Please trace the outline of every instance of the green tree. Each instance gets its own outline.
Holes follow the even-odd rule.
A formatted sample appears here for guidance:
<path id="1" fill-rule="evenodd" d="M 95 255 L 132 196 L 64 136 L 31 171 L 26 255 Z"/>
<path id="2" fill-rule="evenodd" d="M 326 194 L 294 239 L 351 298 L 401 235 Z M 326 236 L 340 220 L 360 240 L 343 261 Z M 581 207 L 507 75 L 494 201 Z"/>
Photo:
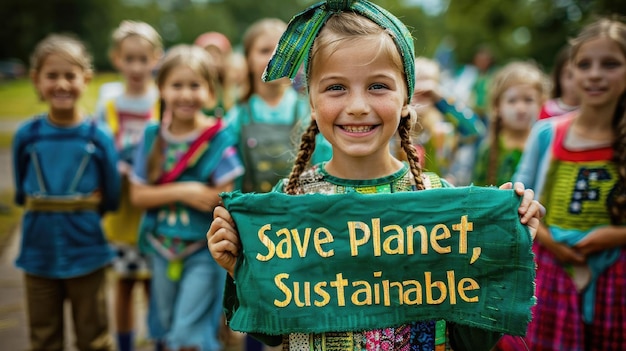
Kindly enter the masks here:
<path id="1" fill-rule="evenodd" d="M 33 0 L 5 0 L 0 3 L 0 11 L 3 15 L 3 29 L 0 33 L 0 41 L 5 44 L 0 47 L 0 58 L 19 58 L 26 63 L 35 44 L 49 33 L 54 32 L 63 32 L 72 33 L 84 40 L 96 57 L 96 65 L 100 62 L 102 54 L 106 50 L 102 43 L 103 35 L 97 30 L 98 26 L 107 25 L 110 20 L 108 9 L 110 5 L 107 0 L 95 0 L 87 1 L 65 0 L 39 1 Z"/>
<path id="2" fill-rule="evenodd" d="M 3 18 L 0 39 L 5 44 L 0 49 L 0 59 L 18 58 L 25 62 L 37 41 L 52 32 L 73 32 L 85 41 L 94 55 L 96 67 L 100 69 L 111 69 L 107 54 L 112 30 L 124 19 L 141 20 L 153 25 L 162 35 L 166 47 L 179 43 L 190 43 L 200 34 L 207 31 L 223 32 L 236 46 L 250 24 L 261 18 L 274 17 L 287 21 L 294 15 L 318 0 L 203 0 L 10 0 L 2 0 L 0 4 L 0 12 Z M 432 12 L 437 0 L 372 0 L 400 17 L 411 29 L 415 38 L 416 54 L 426 56 L 432 56 L 443 37 L 455 38 L 457 62 L 469 62 L 476 47 L 484 42 L 490 44 L 501 62 L 516 58 L 532 58 L 545 67 L 549 67 L 557 50 L 590 19 L 595 16 L 615 13 L 624 15 L 626 8 L 621 0 L 439 0 L 439 7 L 447 10 L 441 14 Z"/>

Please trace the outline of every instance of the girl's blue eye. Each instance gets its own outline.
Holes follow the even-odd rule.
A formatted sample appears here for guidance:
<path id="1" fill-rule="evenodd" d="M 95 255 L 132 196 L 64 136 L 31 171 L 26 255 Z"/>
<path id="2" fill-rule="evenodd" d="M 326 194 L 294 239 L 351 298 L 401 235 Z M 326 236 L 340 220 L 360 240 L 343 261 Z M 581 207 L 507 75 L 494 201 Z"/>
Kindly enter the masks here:
<path id="1" fill-rule="evenodd" d="M 325 90 L 334 91 L 343 90 L 343 87 L 340 85 L 332 85 L 326 88 L 328 89 Z"/>
<path id="2" fill-rule="evenodd" d="M 379 83 L 375 83 L 377 84 L 372 84 L 370 87 L 370 89 L 378 90 L 379 89 L 385 89 L 387 88 L 386 85 Z"/>

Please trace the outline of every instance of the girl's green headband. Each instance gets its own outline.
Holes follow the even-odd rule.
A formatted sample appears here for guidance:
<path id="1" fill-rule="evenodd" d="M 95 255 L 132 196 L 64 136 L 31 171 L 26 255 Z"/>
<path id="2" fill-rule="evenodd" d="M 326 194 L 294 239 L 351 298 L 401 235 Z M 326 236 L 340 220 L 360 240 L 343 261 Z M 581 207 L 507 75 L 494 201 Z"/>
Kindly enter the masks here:
<path id="1" fill-rule="evenodd" d="M 353 11 L 371 20 L 392 34 L 393 39 L 401 54 L 406 78 L 408 99 L 412 97 L 415 79 L 414 48 L 411 34 L 404 24 L 397 18 L 386 10 L 366 0 L 327 0 L 311 6 L 291 19 L 286 30 L 281 37 L 275 52 L 270 60 L 263 76 L 264 82 L 286 77 L 294 79 L 301 64 L 304 63 L 305 69 L 308 73 L 309 56 L 313 43 L 319 32 L 329 18 L 334 14 L 344 11 Z"/>

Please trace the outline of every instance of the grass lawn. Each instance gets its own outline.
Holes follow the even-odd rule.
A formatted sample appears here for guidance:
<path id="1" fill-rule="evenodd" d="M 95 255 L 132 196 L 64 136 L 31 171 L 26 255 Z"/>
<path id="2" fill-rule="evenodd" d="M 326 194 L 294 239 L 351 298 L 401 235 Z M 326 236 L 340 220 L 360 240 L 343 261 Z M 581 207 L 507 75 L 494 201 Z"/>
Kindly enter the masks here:
<path id="1" fill-rule="evenodd" d="M 46 111 L 46 105 L 40 101 L 30 80 L 25 78 L 12 81 L 0 82 L 0 120 L 5 119 L 16 119 L 27 118 L 41 112 Z M 90 82 L 79 103 L 84 110 L 90 113 L 94 110 L 100 86 L 107 82 L 116 81 L 120 79 L 119 75 L 115 73 L 101 73 L 94 76 L 94 79 Z"/>
<path id="2" fill-rule="evenodd" d="M 29 79 L 24 78 L 11 81 L 6 81 L 0 82 L 0 121 L 7 120 L 11 121 L 23 119 L 26 119 L 32 116 L 46 111 L 46 105 L 40 102 L 32 84 Z M 102 73 L 96 75 L 88 86 L 79 103 L 83 110 L 89 113 L 94 111 L 97 100 L 99 88 L 102 84 L 120 79 L 119 75 L 115 73 Z M 10 147 L 12 137 L 12 133 L 7 133 L 0 130 L 0 148 Z"/>
<path id="3" fill-rule="evenodd" d="M 7 243 L 7 240 L 18 225 L 21 218 L 22 212 L 22 208 L 13 205 L 13 191 L 0 191 L 0 204 L 9 206 L 7 213 L 3 212 L 0 213 L 0 251 L 2 251 L 4 247 Z"/>
<path id="4" fill-rule="evenodd" d="M 4 148 L 8 148 L 11 146 L 12 138 L 12 133 L 8 133 L 2 132 L 0 130 L 0 149 Z"/>

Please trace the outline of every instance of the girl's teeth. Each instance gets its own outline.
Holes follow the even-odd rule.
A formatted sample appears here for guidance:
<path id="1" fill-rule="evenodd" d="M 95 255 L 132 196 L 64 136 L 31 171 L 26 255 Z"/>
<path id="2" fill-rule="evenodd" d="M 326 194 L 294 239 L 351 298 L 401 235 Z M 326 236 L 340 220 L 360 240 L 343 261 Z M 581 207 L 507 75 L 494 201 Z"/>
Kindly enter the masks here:
<path id="1" fill-rule="evenodd" d="M 372 130 L 372 127 L 370 126 L 344 126 L 343 129 L 349 132 L 358 133 L 368 132 L 368 131 Z"/>

